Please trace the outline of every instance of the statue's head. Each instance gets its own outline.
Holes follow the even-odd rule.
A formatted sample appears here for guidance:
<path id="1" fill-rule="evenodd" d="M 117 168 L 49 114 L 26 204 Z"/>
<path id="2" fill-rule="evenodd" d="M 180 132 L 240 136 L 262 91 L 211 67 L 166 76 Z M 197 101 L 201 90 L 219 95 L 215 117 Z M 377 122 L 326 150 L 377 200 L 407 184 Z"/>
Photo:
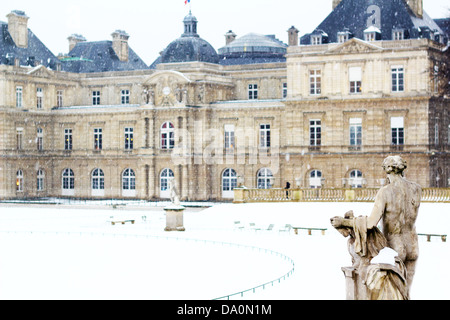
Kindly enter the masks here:
<path id="1" fill-rule="evenodd" d="M 388 174 L 393 173 L 398 174 L 402 174 L 403 172 L 407 167 L 407 165 L 406 160 L 404 160 L 399 156 L 388 156 L 388 157 L 384 159 L 382 166 L 386 173 Z"/>

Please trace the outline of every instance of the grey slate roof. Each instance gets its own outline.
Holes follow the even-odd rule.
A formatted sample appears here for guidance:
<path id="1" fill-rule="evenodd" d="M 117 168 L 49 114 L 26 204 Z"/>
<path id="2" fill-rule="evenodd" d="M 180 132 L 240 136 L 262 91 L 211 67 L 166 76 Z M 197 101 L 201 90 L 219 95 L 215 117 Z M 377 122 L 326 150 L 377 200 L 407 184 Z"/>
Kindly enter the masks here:
<path id="1" fill-rule="evenodd" d="M 446 34 L 447 38 L 450 38 L 450 18 L 445 18 L 441 19 L 434 19 L 434 20 L 438 26 L 442 29 L 442 31 Z"/>
<path id="2" fill-rule="evenodd" d="M 120 61 L 112 46 L 112 41 L 97 41 L 95 42 L 79 42 L 68 54 L 69 57 L 62 60 L 62 70 L 67 72 L 82 73 L 102 72 L 113 71 L 122 71 L 150 69 L 130 47 L 128 61 Z"/>
<path id="3" fill-rule="evenodd" d="M 337 33 L 347 29 L 355 38 L 364 39 L 364 32 L 367 28 L 367 23 L 373 12 L 368 13 L 369 6 L 374 5 L 379 6 L 381 13 L 381 40 L 392 40 L 392 31 L 395 29 L 405 29 L 407 38 L 413 38 L 428 37 L 427 32 L 436 30 L 443 33 L 437 24 L 424 12 L 422 18 L 416 17 L 404 0 L 343 0 L 314 31 L 322 31 L 328 35 L 328 43 L 337 42 Z M 305 35 L 301 37 L 300 44 L 311 44 L 310 37 L 314 32 Z"/>
<path id="4" fill-rule="evenodd" d="M 0 20 L 0 64 L 13 65 L 16 58 L 20 59 L 20 65 L 35 66 L 36 63 L 41 64 L 51 69 L 56 70 L 57 66 L 60 62 L 56 56 L 40 41 L 32 31 L 28 29 L 28 48 L 23 48 L 17 47 L 12 38 L 8 30 L 8 23 L 2 22 Z"/>

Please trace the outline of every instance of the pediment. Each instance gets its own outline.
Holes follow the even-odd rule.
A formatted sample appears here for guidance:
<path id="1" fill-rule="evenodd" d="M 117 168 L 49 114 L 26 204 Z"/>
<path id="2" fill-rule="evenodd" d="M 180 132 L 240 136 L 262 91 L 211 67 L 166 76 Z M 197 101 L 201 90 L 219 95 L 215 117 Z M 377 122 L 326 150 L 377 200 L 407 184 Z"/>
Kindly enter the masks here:
<path id="1" fill-rule="evenodd" d="M 38 65 L 26 73 L 34 76 L 47 77 L 52 75 L 52 72 L 43 65 Z"/>
<path id="2" fill-rule="evenodd" d="M 364 53 L 377 52 L 384 50 L 383 48 L 357 38 L 353 38 L 328 50 L 327 53 L 338 54 Z"/>
<path id="3" fill-rule="evenodd" d="M 182 73 L 175 71 L 157 71 L 146 79 L 143 83 L 144 90 L 143 95 L 143 104 L 158 106 L 173 106 L 182 104 L 186 104 L 187 94 L 187 85 L 192 81 Z"/>
<path id="4" fill-rule="evenodd" d="M 153 85 L 162 84 L 169 85 L 175 83 L 183 84 L 191 82 L 185 75 L 179 72 L 175 71 L 157 71 L 150 76 L 144 81 L 144 85 L 149 85 L 149 86 Z"/>

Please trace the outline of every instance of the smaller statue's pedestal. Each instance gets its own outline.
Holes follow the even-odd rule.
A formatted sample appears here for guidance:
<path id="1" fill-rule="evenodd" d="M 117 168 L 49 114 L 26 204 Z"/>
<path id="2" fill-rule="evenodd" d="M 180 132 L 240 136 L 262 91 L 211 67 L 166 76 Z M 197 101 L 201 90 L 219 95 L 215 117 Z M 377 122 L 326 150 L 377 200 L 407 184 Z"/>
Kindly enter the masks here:
<path id="1" fill-rule="evenodd" d="M 176 205 L 172 204 L 168 206 L 164 208 L 164 209 L 166 213 L 166 226 L 164 230 L 167 231 L 185 231 L 183 220 L 183 213 L 185 209 L 185 207 L 178 205 Z"/>
<path id="2" fill-rule="evenodd" d="M 341 267 L 342 271 L 344 272 L 346 285 L 346 300 L 368 300 L 368 295 L 369 297 L 367 286 L 363 282 L 360 275 L 355 268 L 351 267 Z"/>

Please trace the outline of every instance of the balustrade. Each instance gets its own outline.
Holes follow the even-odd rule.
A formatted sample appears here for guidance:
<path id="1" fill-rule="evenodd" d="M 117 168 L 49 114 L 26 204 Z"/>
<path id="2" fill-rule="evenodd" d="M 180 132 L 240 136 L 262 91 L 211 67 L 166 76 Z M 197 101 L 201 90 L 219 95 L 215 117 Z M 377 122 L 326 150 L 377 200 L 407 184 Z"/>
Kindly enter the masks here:
<path id="1" fill-rule="evenodd" d="M 336 202 L 349 201 L 366 202 L 370 202 L 374 201 L 379 188 L 354 188 L 350 189 L 340 188 L 313 188 L 291 189 L 283 189 L 279 188 L 265 189 L 236 188 L 234 191 L 234 203 L 265 202 L 304 202 L 313 201 Z M 422 193 L 422 202 L 450 202 L 450 188 L 423 188 Z"/>

